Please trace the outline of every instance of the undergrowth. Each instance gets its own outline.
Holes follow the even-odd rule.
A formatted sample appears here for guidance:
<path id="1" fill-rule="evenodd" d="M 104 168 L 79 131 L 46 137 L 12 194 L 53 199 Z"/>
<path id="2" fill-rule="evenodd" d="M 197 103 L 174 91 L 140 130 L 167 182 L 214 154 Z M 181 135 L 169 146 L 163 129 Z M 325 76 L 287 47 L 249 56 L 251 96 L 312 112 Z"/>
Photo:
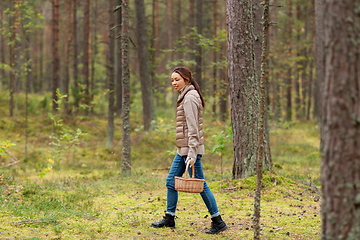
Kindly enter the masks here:
<path id="1" fill-rule="evenodd" d="M 141 114 L 137 99 L 133 101 L 134 107 L 131 113 L 132 177 L 121 178 L 121 119 L 116 118 L 113 149 L 105 148 L 107 121 L 100 109 L 95 108 L 95 116 L 81 116 L 63 117 L 63 124 L 74 131 L 78 128 L 86 134 L 79 141 L 78 147 L 67 151 L 57 168 L 53 169 L 41 178 L 40 174 L 48 165 L 48 160 L 51 156 L 50 137 L 53 131 L 52 123 L 47 114 L 50 108 L 44 96 L 30 95 L 31 104 L 37 105 L 32 110 L 28 125 L 28 157 L 24 158 L 25 134 L 25 123 L 20 107 L 16 118 L 1 118 L 0 131 L 1 141 L 9 140 L 16 145 L 7 149 L 21 161 L 10 167 L 0 168 L 0 238 L 11 239 L 175 239 L 252 239 L 252 220 L 255 183 L 255 176 L 236 180 L 232 180 L 232 142 L 222 141 L 221 155 L 210 151 L 220 144 L 216 139 L 222 131 L 227 132 L 230 124 L 214 120 L 209 112 L 205 112 L 204 123 L 206 146 L 206 153 L 202 160 L 206 180 L 214 194 L 223 217 L 229 226 L 229 230 L 217 236 L 209 236 L 204 233 L 206 228 L 210 228 L 210 217 L 199 194 L 180 193 L 177 210 L 176 229 L 155 229 L 150 227 L 151 222 L 161 220 L 166 208 L 166 194 L 165 179 L 175 153 L 174 114 L 173 110 L 161 110 L 158 116 L 157 128 L 150 132 L 144 132 L 141 127 Z M 319 239 L 320 229 L 320 173 L 319 133 L 314 122 L 296 122 L 289 124 L 270 124 L 270 139 L 273 161 L 273 172 L 264 172 L 262 189 L 261 218 L 262 239 Z M 0 167 L 11 163 L 11 158 L 0 158 Z M 0 112 L 5 112 L 5 104 L 0 104 Z"/>

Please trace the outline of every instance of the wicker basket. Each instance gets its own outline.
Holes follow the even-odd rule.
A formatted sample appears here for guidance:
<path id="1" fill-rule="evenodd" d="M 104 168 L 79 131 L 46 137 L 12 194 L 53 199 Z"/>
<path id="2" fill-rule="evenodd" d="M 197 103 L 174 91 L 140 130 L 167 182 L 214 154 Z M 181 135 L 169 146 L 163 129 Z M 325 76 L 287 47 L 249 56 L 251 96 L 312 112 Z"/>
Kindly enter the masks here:
<path id="1" fill-rule="evenodd" d="M 191 193 L 200 193 L 203 191 L 204 181 L 206 180 L 202 179 L 198 179 L 194 178 L 195 174 L 194 169 L 194 167 L 192 167 L 192 178 L 180 177 L 175 177 L 175 188 L 177 191 Z M 189 166 L 189 162 L 186 167 L 185 173 L 185 177 Z"/>

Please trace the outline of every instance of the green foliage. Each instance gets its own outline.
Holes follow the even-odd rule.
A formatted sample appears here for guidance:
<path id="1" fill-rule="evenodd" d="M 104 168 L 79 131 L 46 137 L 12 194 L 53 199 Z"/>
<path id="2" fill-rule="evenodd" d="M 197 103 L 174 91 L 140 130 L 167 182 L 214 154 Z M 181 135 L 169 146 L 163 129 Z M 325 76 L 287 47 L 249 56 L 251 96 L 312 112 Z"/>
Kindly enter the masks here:
<path id="1" fill-rule="evenodd" d="M 72 129 L 64 127 L 63 123 L 63 119 L 58 115 L 53 115 L 52 113 L 48 113 L 49 116 L 53 123 L 54 131 L 49 137 L 51 141 L 49 145 L 53 146 L 50 151 L 52 158 L 49 158 L 48 161 L 50 163 L 45 170 L 41 171 L 40 176 L 42 177 L 60 162 L 63 158 L 64 154 L 68 153 L 71 147 L 76 147 L 79 143 L 79 138 L 85 134 L 78 128 L 75 133 Z M 62 100 L 67 96 L 60 93 L 58 88 L 56 92 L 58 97 L 57 103 L 59 107 L 57 110 L 59 111 L 62 109 L 60 108 Z"/>
<path id="2" fill-rule="evenodd" d="M 6 149 L 10 147 L 15 146 L 15 144 L 9 142 L 11 141 L 8 140 L 4 142 L 2 141 L 0 141 L 0 157 L 2 157 L 6 158 L 8 156 L 4 153 Z"/>

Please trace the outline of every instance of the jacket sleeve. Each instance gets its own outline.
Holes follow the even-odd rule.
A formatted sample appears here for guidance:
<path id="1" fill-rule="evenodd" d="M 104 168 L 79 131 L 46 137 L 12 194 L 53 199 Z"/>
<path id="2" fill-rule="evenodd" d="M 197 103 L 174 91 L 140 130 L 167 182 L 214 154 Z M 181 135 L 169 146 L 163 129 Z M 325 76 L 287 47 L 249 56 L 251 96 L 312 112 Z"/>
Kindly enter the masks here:
<path id="1" fill-rule="evenodd" d="M 199 101 L 195 95 L 191 94 L 187 94 L 185 97 L 183 107 L 184 105 L 184 114 L 185 114 L 188 131 L 188 145 L 189 149 L 188 153 L 188 157 L 195 158 L 197 157 L 197 153 L 200 141 L 199 137 L 198 122 Z"/>

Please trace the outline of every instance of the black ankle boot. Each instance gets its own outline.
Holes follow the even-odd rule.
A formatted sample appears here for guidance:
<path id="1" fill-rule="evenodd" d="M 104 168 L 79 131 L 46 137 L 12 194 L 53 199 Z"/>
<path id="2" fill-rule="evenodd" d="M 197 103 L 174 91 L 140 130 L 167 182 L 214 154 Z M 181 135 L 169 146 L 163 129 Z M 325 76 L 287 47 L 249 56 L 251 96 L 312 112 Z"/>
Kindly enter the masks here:
<path id="1" fill-rule="evenodd" d="M 176 217 L 169 214 L 165 214 L 165 215 L 161 221 L 159 222 L 154 222 L 150 225 L 155 228 L 170 227 L 175 228 L 175 224 L 174 217 Z"/>
<path id="2" fill-rule="evenodd" d="M 220 232 L 224 231 L 229 228 L 228 227 L 224 221 L 222 219 L 220 215 L 216 217 L 214 217 L 212 218 L 211 229 L 206 231 L 205 233 L 210 234 L 216 234 Z"/>

